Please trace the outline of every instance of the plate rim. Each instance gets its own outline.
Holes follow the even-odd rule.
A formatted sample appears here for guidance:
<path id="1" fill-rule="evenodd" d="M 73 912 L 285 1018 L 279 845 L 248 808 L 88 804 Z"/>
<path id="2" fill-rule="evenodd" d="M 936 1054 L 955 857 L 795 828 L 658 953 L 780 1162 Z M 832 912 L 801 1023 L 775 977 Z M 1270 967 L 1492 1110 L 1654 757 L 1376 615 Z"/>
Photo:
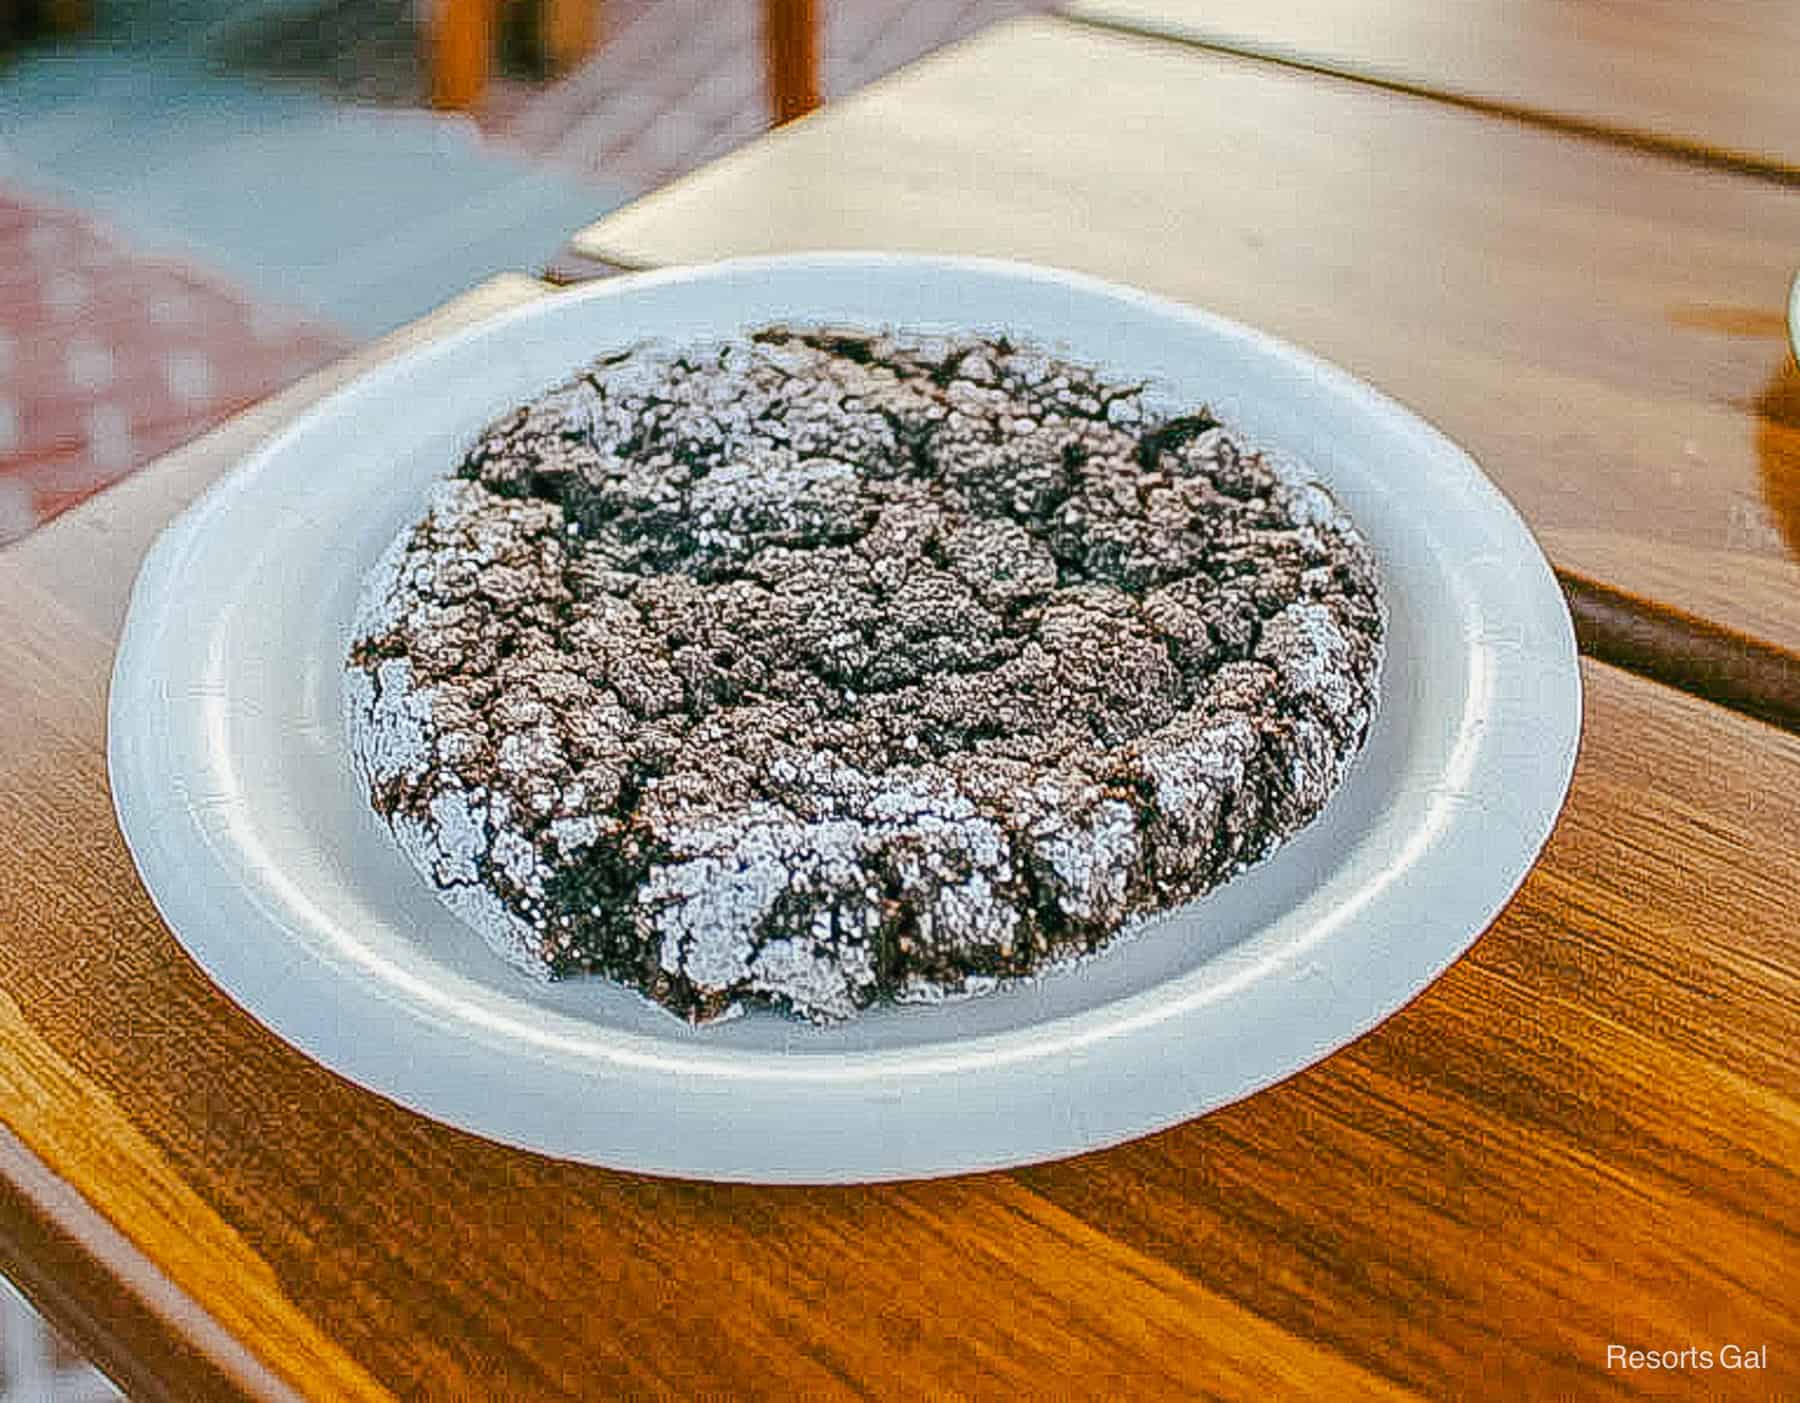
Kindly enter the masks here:
<path id="1" fill-rule="evenodd" d="M 628 274 L 504 311 L 383 362 L 325 396 L 256 447 L 168 526 L 146 556 L 134 586 L 115 662 L 108 708 L 107 756 L 115 813 L 145 886 L 177 942 L 234 1003 L 309 1057 L 390 1101 L 496 1140 L 622 1169 L 754 1182 L 830 1182 L 921 1177 L 1037 1161 L 1117 1143 L 1205 1113 L 1273 1084 L 1353 1041 L 1415 998 L 1475 942 L 1529 874 L 1567 798 L 1581 732 L 1581 681 L 1572 628 L 1543 551 L 1513 506 L 1468 453 L 1420 416 L 1348 372 L 1280 338 L 1186 303 L 1083 274 L 1002 259 L 853 251 L 761 256 Z M 170 609 L 169 582 L 188 553 L 203 546 L 210 521 L 248 482 L 278 466 L 290 443 L 384 384 L 558 305 L 610 300 L 649 286 L 823 265 L 897 267 L 1070 286 L 1189 321 L 1300 368 L 1331 390 L 1427 438 L 1438 458 L 1456 463 L 1486 507 L 1522 544 L 1535 585 L 1530 602 L 1541 607 L 1550 590 L 1559 616 L 1556 680 L 1563 686 L 1534 719 L 1548 722 L 1553 781 L 1533 797 L 1513 850 L 1453 924 L 1460 928 L 1355 1016 L 1337 1018 L 1326 1035 L 1273 1060 L 1232 1094 L 1096 1131 L 1090 1126 L 1003 1154 L 920 1153 L 903 1145 L 890 1163 L 839 1168 L 816 1157 L 739 1173 L 701 1153 L 691 1159 L 602 1153 L 589 1144 L 557 1143 L 472 1121 L 466 1110 L 369 1070 L 367 1058 L 334 1046 L 292 1008 L 272 1011 L 223 942 L 182 929 L 181 875 L 172 871 L 131 796 L 144 762 L 129 707 L 142 696 L 138 671 Z M 947 1060 L 929 1043 L 920 1048 L 784 1054 L 730 1048 L 673 1059 L 677 1076 L 711 1076 L 737 1087 L 765 1081 L 825 1097 L 837 1111 L 871 1095 L 879 1100 L 919 1081 L 974 1074 L 1009 1078 L 1125 1039 L 1179 1046 L 1170 1035 L 1205 1012 L 1215 995 L 1171 1003 L 1158 986 L 1050 1022 L 969 1039 Z M 638 1035 L 613 1032 L 609 1065 L 587 1071 L 608 1081 L 666 1083 L 672 1059 L 623 1047 Z"/>

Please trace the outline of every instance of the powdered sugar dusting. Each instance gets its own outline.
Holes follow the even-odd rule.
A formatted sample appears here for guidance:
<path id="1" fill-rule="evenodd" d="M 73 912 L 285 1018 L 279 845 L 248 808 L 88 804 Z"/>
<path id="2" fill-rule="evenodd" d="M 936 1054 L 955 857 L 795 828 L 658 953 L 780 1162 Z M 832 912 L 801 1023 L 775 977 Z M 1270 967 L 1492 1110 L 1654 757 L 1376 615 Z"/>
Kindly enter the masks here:
<path id="1" fill-rule="evenodd" d="M 1206 412 L 1153 413 L 1137 388 L 1001 338 L 925 337 L 771 328 L 739 341 L 620 352 L 492 426 L 372 570 L 356 618 L 345 692 L 351 744 L 372 800 L 415 865 L 507 959 L 542 974 L 606 973 L 698 1021 L 762 1004 L 834 1021 L 882 997 L 914 1002 L 966 996 L 1090 955 L 1146 915 L 1189 899 L 1262 857 L 1321 808 L 1371 723 L 1384 624 L 1372 558 L 1335 502 L 1294 466 L 1251 450 Z"/>

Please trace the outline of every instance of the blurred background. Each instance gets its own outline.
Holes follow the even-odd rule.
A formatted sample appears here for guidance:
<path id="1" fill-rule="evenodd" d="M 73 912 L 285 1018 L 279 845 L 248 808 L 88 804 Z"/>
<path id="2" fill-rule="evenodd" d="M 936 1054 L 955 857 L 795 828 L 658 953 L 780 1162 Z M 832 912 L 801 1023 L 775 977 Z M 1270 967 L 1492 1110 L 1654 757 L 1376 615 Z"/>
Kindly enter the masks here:
<path id="1" fill-rule="evenodd" d="M 995 21 L 1049 6 L 1029 0 L 518 0 L 258 0 L 0 0 L 0 546 L 355 346 L 412 319 L 495 272 L 543 270 L 577 227 L 766 131 L 775 118 L 846 93 Z M 61 1403 L 117 1397 L 102 1375 L 48 1333 L 22 1297 L 0 1278 L 0 1403 Z M 771 26 L 787 26 L 780 57 L 771 58 Z"/>
<path id="2" fill-rule="evenodd" d="M 1024 0 L 209 0 L 0 0 L 0 543 L 15 537 L 356 344 L 402 324 L 494 272 L 541 270 L 575 228 L 766 131 L 785 84 L 790 112 L 861 87 L 920 55 L 1009 16 L 1049 7 Z M 774 26 L 786 28 L 784 73 L 766 43 Z"/>

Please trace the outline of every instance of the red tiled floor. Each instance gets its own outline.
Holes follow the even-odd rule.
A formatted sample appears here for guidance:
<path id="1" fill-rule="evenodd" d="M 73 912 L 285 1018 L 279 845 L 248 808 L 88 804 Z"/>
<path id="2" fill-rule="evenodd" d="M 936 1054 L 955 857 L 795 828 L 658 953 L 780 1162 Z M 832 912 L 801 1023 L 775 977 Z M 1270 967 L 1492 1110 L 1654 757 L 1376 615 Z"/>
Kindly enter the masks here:
<path id="1" fill-rule="evenodd" d="M 0 542 L 13 539 L 228 416 L 346 351 L 352 342 L 343 333 L 249 299 L 228 284 L 197 269 L 135 252 L 85 216 L 0 190 Z"/>

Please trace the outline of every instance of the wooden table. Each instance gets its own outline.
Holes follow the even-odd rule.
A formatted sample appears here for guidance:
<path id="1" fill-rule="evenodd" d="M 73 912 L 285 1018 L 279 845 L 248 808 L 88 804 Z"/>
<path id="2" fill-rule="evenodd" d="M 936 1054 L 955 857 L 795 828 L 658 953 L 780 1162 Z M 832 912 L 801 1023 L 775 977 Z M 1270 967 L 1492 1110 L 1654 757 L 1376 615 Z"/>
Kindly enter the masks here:
<path id="1" fill-rule="evenodd" d="M 156 918 L 113 825 L 102 754 L 106 675 L 132 572 L 154 530 L 325 384 L 317 380 L 164 460 L 0 557 L 0 1263 L 142 1397 L 1280 1397 L 1786 1397 L 1800 1390 L 1800 1192 L 1800 853 L 1800 736 L 1589 659 L 1584 746 L 1568 808 L 1538 868 L 1474 950 L 1409 1007 L 1348 1049 L 1255 1099 L 1129 1147 L 1012 1173 L 882 1188 L 776 1190 L 645 1180 L 507 1151 L 399 1110 L 295 1055 L 212 989 Z M 1349 364 L 1440 420 L 1502 480 L 1565 569 L 1640 604 L 1755 638 L 1777 661 L 1794 653 L 1796 417 L 1773 316 L 1800 233 L 1794 193 L 1773 181 L 1533 128 L 1458 107 L 1060 20 L 1001 29 L 806 121 L 588 231 L 583 248 L 620 263 L 661 263 L 748 249 L 860 243 L 1010 252 L 1094 269 L 1246 315 Z M 1608 1368 L 1608 1348 L 1719 1348 L 1766 1345 L 1766 1370 L 1679 1373 Z M 406 336 L 427 336 L 545 289 L 514 279 L 482 289 Z"/>
<path id="2" fill-rule="evenodd" d="M 1078 268 L 1207 305 L 1309 346 L 1380 385 L 1465 444 L 1521 508 L 1559 568 L 1800 655 L 1800 381 L 1783 332 L 1786 289 L 1800 255 L 1800 192 L 1778 183 L 1494 118 L 1453 105 L 1165 42 L 1042 19 L 1018 23 L 942 55 L 621 210 L 575 237 L 581 255 L 634 268 L 804 247 L 881 247 L 1010 255 Z"/>
<path id="3" fill-rule="evenodd" d="M 1778 178 L 1800 182 L 1800 8 L 1780 0 L 1715 0 L 1703 6 L 1677 0 L 1384 0 L 1379 6 L 1352 0 L 1293 0 L 1277 6 L 1251 0 L 1069 0 L 1062 13 L 1081 20 L 1356 78 L 1570 130 L 1587 131 Z"/>

